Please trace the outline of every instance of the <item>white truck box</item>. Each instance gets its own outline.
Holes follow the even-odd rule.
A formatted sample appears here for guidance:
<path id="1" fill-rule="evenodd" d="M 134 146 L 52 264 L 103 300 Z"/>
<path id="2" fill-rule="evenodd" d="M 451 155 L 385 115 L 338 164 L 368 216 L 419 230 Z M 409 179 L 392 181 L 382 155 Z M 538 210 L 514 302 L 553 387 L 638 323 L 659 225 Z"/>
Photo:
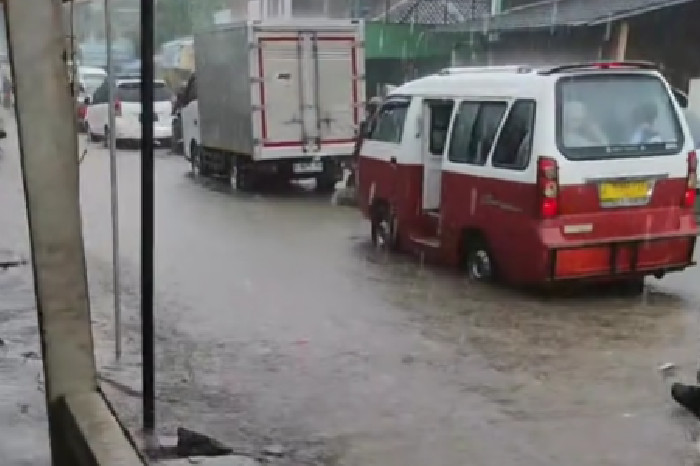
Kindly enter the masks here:
<path id="1" fill-rule="evenodd" d="M 254 162 L 305 158 L 342 157 L 351 155 L 357 130 L 363 117 L 365 92 L 364 23 L 355 20 L 303 19 L 296 18 L 292 21 L 278 20 L 250 21 L 219 26 L 216 30 L 195 35 L 195 55 L 201 140 L 201 146 L 209 150 L 249 157 Z"/>

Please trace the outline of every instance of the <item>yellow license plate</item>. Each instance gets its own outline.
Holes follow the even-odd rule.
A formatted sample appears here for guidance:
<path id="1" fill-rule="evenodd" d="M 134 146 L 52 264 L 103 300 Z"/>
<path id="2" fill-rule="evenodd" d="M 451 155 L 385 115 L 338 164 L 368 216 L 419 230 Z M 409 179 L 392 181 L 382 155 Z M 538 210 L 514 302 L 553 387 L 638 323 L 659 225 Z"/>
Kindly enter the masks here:
<path id="1" fill-rule="evenodd" d="M 602 202 L 608 202 L 645 199 L 648 195 L 649 191 L 649 181 L 634 181 L 632 182 L 604 182 L 600 184 L 600 198 Z"/>

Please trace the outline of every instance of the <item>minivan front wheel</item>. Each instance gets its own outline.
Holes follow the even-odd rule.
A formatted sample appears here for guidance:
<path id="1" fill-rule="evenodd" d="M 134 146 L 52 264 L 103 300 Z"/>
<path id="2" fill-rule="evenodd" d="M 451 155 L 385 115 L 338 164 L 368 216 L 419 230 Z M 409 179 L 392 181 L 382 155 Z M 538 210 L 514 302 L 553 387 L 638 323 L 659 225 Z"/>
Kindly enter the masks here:
<path id="1" fill-rule="evenodd" d="M 381 250 L 396 251 L 400 250 L 397 221 L 396 216 L 392 214 L 388 205 L 380 204 L 374 207 L 371 219 L 371 240 L 374 247 Z"/>

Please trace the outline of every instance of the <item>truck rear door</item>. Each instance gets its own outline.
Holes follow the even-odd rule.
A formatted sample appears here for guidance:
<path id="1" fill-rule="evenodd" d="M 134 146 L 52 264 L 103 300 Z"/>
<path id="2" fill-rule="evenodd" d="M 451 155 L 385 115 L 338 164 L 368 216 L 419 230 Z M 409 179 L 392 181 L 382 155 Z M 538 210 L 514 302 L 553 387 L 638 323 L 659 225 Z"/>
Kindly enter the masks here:
<path id="1" fill-rule="evenodd" d="M 296 147 L 304 145 L 305 120 L 304 115 L 306 110 L 302 104 L 304 81 L 302 62 L 303 58 L 303 47 L 299 36 L 290 34 L 278 35 L 265 34 L 259 38 L 260 99 L 262 111 L 261 133 L 263 146 L 269 148 Z"/>
<path id="2" fill-rule="evenodd" d="M 308 80 L 314 85 L 314 93 L 311 101 L 315 111 L 314 120 L 316 127 L 310 132 L 318 137 L 321 145 L 328 145 L 352 142 L 360 119 L 359 113 L 361 104 L 359 100 L 360 92 L 360 64 L 359 56 L 361 44 L 357 44 L 354 32 L 314 33 L 311 38 L 312 48 L 313 79 Z"/>

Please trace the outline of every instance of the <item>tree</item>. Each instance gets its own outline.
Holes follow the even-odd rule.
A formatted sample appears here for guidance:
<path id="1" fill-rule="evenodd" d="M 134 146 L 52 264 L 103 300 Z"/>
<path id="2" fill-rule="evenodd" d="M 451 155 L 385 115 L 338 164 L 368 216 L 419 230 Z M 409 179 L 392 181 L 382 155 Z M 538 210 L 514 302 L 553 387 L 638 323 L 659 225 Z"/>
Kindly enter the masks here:
<path id="1" fill-rule="evenodd" d="M 163 43 L 180 37 L 187 36 L 192 34 L 192 23 L 190 17 L 190 0 L 161 0 L 156 3 L 155 34 L 155 42 L 157 46 Z"/>

